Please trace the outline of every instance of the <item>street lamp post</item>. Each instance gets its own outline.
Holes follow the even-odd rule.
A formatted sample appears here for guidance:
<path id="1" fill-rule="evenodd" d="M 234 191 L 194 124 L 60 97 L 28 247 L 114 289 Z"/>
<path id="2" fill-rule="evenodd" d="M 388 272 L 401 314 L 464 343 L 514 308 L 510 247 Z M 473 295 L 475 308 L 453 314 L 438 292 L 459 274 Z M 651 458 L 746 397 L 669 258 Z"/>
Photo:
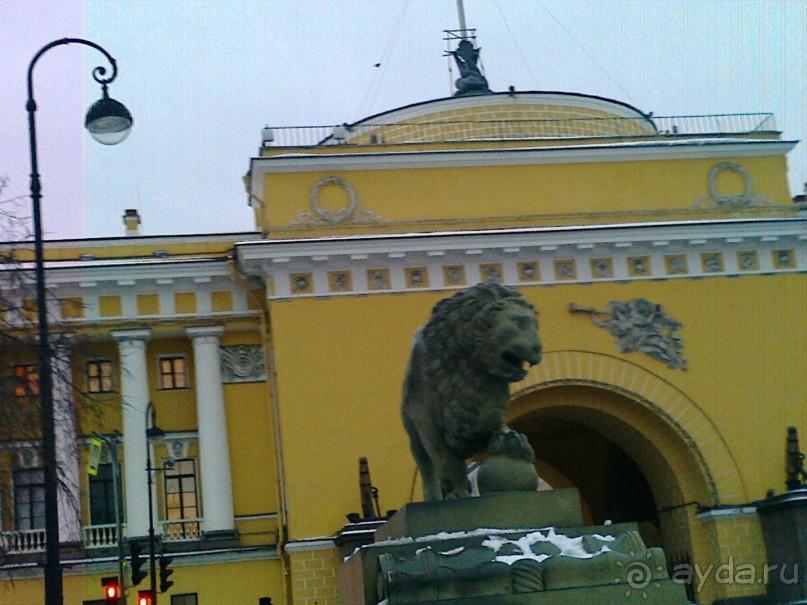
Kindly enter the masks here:
<path id="1" fill-rule="evenodd" d="M 64 38 L 50 43 L 41 48 L 30 62 L 27 74 L 27 84 L 28 96 L 26 106 L 28 117 L 31 171 L 30 192 L 32 200 L 35 248 L 35 272 L 39 346 L 38 352 L 42 446 L 44 469 L 45 523 L 46 549 L 45 576 L 45 605 L 63 605 L 62 573 L 59 548 L 58 489 L 58 475 L 55 440 L 53 391 L 46 294 L 41 211 L 41 186 L 38 164 L 35 113 L 37 108 L 33 92 L 33 70 L 38 60 L 49 50 L 54 47 L 73 43 L 93 47 L 104 55 L 112 67 L 111 74 L 106 78 L 107 69 L 100 66 L 92 71 L 93 78 L 102 86 L 103 97 L 91 107 L 86 117 L 85 125 L 95 139 L 103 144 L 117 144 L 127 137 L 133 121 L 126 107 L 108 96 L 107 86 L 117 77 L 117 63 L 106 50 L 93 42 L 77 38 Z"/>
<path id="2" fill-rule="evenodd" d="M 152 468 L 150 451 L 151 443 L 151 439 L 164 436 L 165 432 L 156 425 L 156 413 L 154 409 L 153 403 L 149 402 L 146 412 L 146 449 L 147 463 L 146 467 L 147 477 L 148 499 L 149 525 L 148 533 L 149 539 L 150 579 L 151 605 L 157 605 L 156 559 L 156 541 L 153 515 L 152 476 L 152 472 L 157 469 Z"/>

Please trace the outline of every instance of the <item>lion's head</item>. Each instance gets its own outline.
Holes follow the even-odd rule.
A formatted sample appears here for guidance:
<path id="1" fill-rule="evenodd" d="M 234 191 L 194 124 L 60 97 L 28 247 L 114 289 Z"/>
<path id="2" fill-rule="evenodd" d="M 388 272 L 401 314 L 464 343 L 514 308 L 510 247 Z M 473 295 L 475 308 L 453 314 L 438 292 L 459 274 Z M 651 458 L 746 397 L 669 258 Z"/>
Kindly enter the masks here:
<path id="1" fill-rule="evenodd" d="M 422 331 L 423 342 L 433 356 L 442 361 L 460 359 L 468 361 L 477 369 L 510 382 L 521 380 L 526 376 L 525 363 L 535 365 L 541 360 L 541 344 L 539 340 L 537 316 L 534 307 L 515 290 L 496 283 L 484 283 L 469 288 L 437 303 L 433 309 L 431 318 Z"/>

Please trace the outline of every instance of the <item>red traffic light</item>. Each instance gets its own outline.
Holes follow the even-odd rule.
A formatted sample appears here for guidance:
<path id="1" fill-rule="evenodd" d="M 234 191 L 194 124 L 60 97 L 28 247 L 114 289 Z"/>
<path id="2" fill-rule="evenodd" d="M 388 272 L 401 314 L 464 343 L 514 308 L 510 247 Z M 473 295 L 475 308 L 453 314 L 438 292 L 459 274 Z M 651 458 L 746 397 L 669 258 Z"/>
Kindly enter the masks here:
<path id="1" fill-rule="evenodd" d="M 137 605 L 153 605 L 153 593 L 149 590 L 144 590 L 142 591 L 138 591 L 138 596 Z"/>
<path id="2" fill-rule="evenodd" d="M 119 582 L 117 577 L 108 577 L 100 579 L 103 587 L 105 602 L 108 604 L 117 604 L 120 596 L 120 589 Z"/>

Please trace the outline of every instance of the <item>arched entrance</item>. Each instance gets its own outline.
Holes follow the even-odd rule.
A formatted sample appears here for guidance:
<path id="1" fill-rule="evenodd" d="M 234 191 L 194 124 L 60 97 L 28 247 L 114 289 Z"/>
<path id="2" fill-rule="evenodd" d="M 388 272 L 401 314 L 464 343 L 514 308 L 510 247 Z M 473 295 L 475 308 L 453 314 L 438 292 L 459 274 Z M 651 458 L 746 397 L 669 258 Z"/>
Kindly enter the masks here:
<path id="1" fill-rule="evenodd" d="M 737 469 L 720 434 L 698 406 L 670 384 L 645 369 L 615 357 L 580 351 L 550 351 L 513 395 L 508 424 L 528 436 L 536 452 L 538 472 L 553 487 L 575 486 L 580 490 L 587 520 L 593 523 L 637 521 L 647 545 L 662 546 L 671 562 L 710 562 L 719 557 L 708 529 L 695 517 L 699 508 L 744 501 L 745 492 Z"/>

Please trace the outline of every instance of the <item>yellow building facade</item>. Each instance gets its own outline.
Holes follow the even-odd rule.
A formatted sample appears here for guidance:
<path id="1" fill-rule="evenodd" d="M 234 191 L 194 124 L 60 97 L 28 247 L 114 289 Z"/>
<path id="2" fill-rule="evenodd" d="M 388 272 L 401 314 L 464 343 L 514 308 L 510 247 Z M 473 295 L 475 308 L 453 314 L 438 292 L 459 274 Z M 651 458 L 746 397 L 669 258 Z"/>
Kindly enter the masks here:
<path id="1" fill-rule="evenodd" d="M 368 458 L 380 515 L 421 497 L 419 481 L 399 415 L 400 392 L 414 334 L 438 300 L 475 283 L 493 280 L 517 288 L 538 309 L 545 357 L 512 391 L 509 423 L 531 439 L 544 489 L 577 486 L 590 523 L 638 521 L 646 543 L 663 547 L 672 566 L 691 570 L 690 595 L 701 603 L 765 594 L 766 550 L 756 503 L 785 489 L 785 434 L 790 425 L 807 435 L 805 317 L 807 253 L 804 209 L 790 200 L 786 156 L 796 143 L 782 140 L 769 114 L 657 119 L 619 101 L 571 93 L 512 92 L 449 98 L 404 107 L 332 130 L 269 128 L 244 180 L 258 231 L 225 235 L 142 236 L 129 213 L 129 237 L 49 243 L 48 281 L 59 331 L 71 334 L 61 402 L 73 424 L 64 425 L 62 457 L 78 507 L 62 509 L 66 604 L 102 599 L 101 578 L 117 574 L 117 532 L 109 514 L 109 474 L 91 480 L 85 471 L 93 430 L 120 442 L 126 540 L 148 534 L 148 460 L 152 461 L 152 510 L 161 548 L 173 556 L 174 584 L 159 600 L 178 604 L 242 603 L 337 604 L 336 571 L 349 535 L 368 531 L 362 511 L 357 460 Z M 26 504 L 38 492 L 36 443 L 3 442 L 1 570 L 0 601 L 23 604 L 42 601 L 41 570 L 33 564 L 44 548 L 36 507 Z M 147 438 L 150 402 L 162 434 Z M 744 575 L 714 573 L 730 563 Z M 15 368 L 34 358 L 20 348 Z"/>

